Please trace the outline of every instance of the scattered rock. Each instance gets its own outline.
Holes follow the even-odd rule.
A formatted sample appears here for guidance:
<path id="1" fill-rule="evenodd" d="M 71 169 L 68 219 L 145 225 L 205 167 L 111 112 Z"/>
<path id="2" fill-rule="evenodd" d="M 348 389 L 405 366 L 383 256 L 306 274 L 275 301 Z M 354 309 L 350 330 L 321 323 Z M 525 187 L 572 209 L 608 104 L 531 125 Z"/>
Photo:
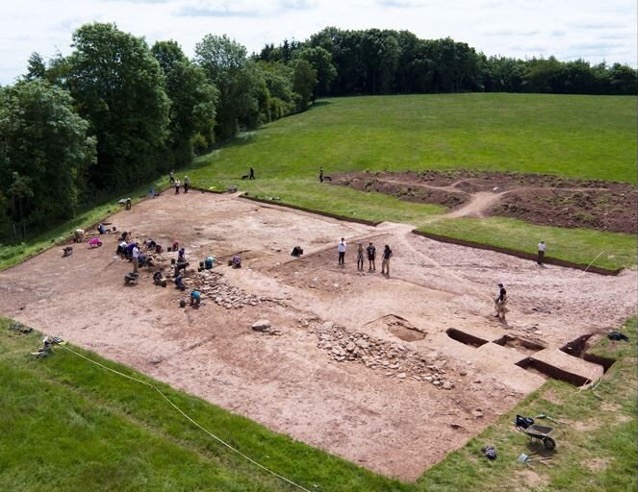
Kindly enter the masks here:
<path id="1" fill-rule="evenodd" d="M 378 338 L 359 332 L 351 332 L 330 321 L 320 323 L 319 320 L 309 319 L 304 321 L 298 320 L 299 325 L 307 326 L 310 333 L 315 333 L 318 339 L 317 347 L 328 352 L 331 358 L 338 362 L 360 362 L 370 369 L 384 369 L 386 377 L 394 377 L 400 380 L 411 379 L 430 383 L 439 388 L 449 390 L 455 387 L 455 383 L 450 379 L 443 377 L 447 372 L 442 367 L 448 365 L 448 372 L 455 373 L 459 370 L 451 361 L 442 358 L 438 352 L 432 351 L 426 356 L 417 352 L 412 347 Z M 466 370 L 460 372 L 467 374 Z"/>
<path id="2" fill-rule="evenodd" d="M 261 319 L 252 324 L 251 328 L 256 331 L 262 331 L 260 332 L 269 331 L 271 327 L 271 325 L 270 321 L 265 319 Z"/>

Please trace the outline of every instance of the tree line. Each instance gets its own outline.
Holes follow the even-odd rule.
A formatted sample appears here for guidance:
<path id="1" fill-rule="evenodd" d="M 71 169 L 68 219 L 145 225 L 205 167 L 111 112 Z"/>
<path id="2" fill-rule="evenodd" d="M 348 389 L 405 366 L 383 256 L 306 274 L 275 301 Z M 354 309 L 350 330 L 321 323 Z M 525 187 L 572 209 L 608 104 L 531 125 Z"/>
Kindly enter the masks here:
<path id="1" fill-rule="evenodd" d="M 29 58 L 27 72 L 13 85 L 0 88 L 0 244 L 23 240 L 26 236 L 73 217 L 80 210 L 101 202 L 115 193 L 129 191 L 166 173 L 188 165 L 196 154 L 205 152 L 244 131 L 306 109 L 319 97 L 333 96 L 476 91 L 538 92 L 594 94 L 636 94 L 637 70 L 620 64 L 591 66 L 583 60 L 564 63 L 553 58 L 525 60 L 486 56 L 453 39 L 422 40 L 407 31 L 369 29 L 357 31 L 326 28 L 303 42 L 283 42 L 279 46 L 267 45 L 258 53 L 248 54 L 246 48 L 226 36 L 206 35 L 196 46 L 194 58 L 189 59 L 176 41 L 159 41 L 149 46 L 144 39 L 119 30 L 113 23 L 94 23 L 82 26 L 72 35 L 72 54 L 45 60 L 36 52 Z"/>
<path id="2" fill-rule="evenodd" d="M 616 95 L 637 95 L 638 72 L 628 65 L 601 63 L 593 66 L 583 60 L 560 62 L 554 57 L 523 60 L 500 56 L 486 56 L 465 43 L 457 42 L 450 38 L 430 40 L 421 39 L 409 31 L 371 29 L 365 30 L 345 30 L 329 27 L 313 35 L 305 42 L 284 42 L 278 46 L 266 45 L 256 57 L 262 61 L 287 63 L 299 56 L 309 59 L 317 71 L 318 82 L 315 88 L 314 97 L 364 95 L 468 92 L 495 92 Z"/>

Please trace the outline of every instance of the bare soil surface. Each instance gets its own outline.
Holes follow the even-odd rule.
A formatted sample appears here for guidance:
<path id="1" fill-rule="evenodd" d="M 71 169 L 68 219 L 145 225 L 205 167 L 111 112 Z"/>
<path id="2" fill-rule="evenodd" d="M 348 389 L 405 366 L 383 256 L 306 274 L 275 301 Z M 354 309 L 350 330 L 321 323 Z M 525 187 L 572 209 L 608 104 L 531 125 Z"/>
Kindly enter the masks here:
<path id="1" fill-rule="evenodd" d="M 189 295 L 170 284 L 165 288 L 152 285 L 153 268 L 141 268 L 139 284 L 124 286 L 124 276 L 133 266 L 115 255 L 117 234 L 103 235 L 104 246 L 90 250 L 86 244 L 74 245 L 73 255 L 62 257 L 62 247 L 53 248 L 24 263 L 0 273 L 1 314 L 110 358 L 289 436 L 328 451 L 381 474 L 413 481 L 450 451 L 460 447 L 545 381 L 556 367 L 592 381 L 602 374 L 602 367 L 558 350 L 581 335 L 592 334 L 591 342 L 636 313 L 637 271 L 625 271 L 613 278 L 554 266 L 540 267 L 535 263 L 493 252 L 440 243 L 411 233 L 411 225 L 385 223 L 372 227 L 247 200 L 236 195 L 191 192 L 187 195 L 168 193 L 115 214 L 108 220 L 120 230 L 130 230 L 140 243 L 150 237 L 166 247 L 176 240 L 184 247 L 190 264 L 185 283 L 201 288 L 204 298 L 199 309 L 178 306 Z M 356 270 L 356 242 L 377 246 L 376 271 Z M 507 323 L 492 317 L 498 281 L 505 283 L 509 297 Z M 390 276 L 381 275 L 380 253 L 386 243 L 394 250 Z M 220 263 L 209 272 L 197 272 L 197 264 L 211 253 Z M 348 244 L 345 266 L 337 266 L 337 241 L 343 236 Z M 237 270 L 226 265 L 227 259 L 239 252 L 244 266 Z M 155 258 L 169 275 L 172 252 Z M 257 320 L 268 320 L 271 327 L 259 332 L 251 328 Z M 296 244 L 305 250 L 301 259 L 289 255 Z M 224 428 L 211 430 L 223 436 Z"/>
<path id="2" fill-rule="evenodd" d="M 638 190 L 635 186 L 624 183 L 568 179 L 556 176 L 459 170 L 446 171 L 353 173 L 333 175 L 331 184 L 348 186 L 360 190 L 386 193 L 408 201 L 438 204 L 451 208 L 450 217 L 472 216 L 476 217 L 501 216 L 515 218 L 535 224 L 574 228 L 588 228 L 604 231 L 634 234 L 638 232 Z"/>

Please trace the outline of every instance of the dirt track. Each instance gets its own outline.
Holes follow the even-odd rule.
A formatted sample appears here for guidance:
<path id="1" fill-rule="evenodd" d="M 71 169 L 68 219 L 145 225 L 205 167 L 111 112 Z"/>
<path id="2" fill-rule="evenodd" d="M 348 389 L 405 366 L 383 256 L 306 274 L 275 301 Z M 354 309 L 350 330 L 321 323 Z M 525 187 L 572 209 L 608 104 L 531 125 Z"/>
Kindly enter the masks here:
<path id="1" fill-rule="evenodd" d="M 551 266 L 543 268 L 531 262 L 495 253 L 439 243 L 410 233 L 412 226 L 388 223 L 373 227 L 252 202 L 233 195 L 215 195 L 192 192 L 187 195 L 168 193 L 109 218 L 121 230 L 130 230 L 140 242 L 150 237 L 166 246 L 175 238 L 184 246 L 192 267 L 211 253 L 223 262 L 214 269 L 218 294 L 205 298 L 199 310 L 178 308 L 179 290 L 152 286 L 152 272 L 143 269 L 140 285 L 125 287 L 122 278 L 132 265 L 114 256 L 117 236 L 104 235 L 105 245 L 94 250 L 78 244 L 70 257 L 62 258 L 59 247 L 1 273 L 2 314 L 95 351 L 290 436 L 326 450 L 380 473 L 411 480 L 483 429 L 545 381 L 546 366 L 562 369 L 579 380 L 599 378 L 603 367 L 566 354 L 557 349 L 582 335 L 594 334 L 591 341 L 636 312 L 637 271 L 625 271 L 613 278 Z M 375 242 L 378 254 L 386 243 L 394 250 L 390 277 L 380 275 L 380 257 L 374 273 L 356 271 L 355 242 Z M 507 325 L 492 317 L 497 282 L 505 283 L 510 299 Z M 349 245 L 344 269 L 337 266 L 336 243 L 343 236 Z M 254 332 L 250 325 L 261 318 L 269 319 L 276 334 Z M 236 270 L 224 265 L 229 256 L 241 251 L 244 267 Z M 289 255 L 293 245 L 303 246 L 305 255 L 297 260 Z M 166 265 L 174 254 L 164 254 Z"/>

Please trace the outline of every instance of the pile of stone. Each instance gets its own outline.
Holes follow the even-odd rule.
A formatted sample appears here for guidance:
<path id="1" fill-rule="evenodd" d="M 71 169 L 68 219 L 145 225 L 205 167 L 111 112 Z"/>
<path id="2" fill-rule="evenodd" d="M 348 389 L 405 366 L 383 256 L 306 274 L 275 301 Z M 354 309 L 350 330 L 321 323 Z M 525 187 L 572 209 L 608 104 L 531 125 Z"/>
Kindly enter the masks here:
<path id="1" fill-rule="evenodd" d="M 205 270 L 201 272 L 194 272 L 190 277 L 193 287 L 200 291 L 203 299 L 207 299 L 227 309 L 240 309 L 247 306 L 256 306 L 264 302 L 280 303 L 279 300 L 264 296 L 255 295 L 244 291 L 227 283 L 224 278 L 224 274 L 218 271 L 212 270 Z"/>
<path id="2" fill-rule="evenodd" d="M 401 380 L 409 378 L 414 380 L 428 382 L 441 389 L 451 390 L 454 386 L 451 376 L 447 376 L 445 367 L 448 361 L 435 354 L 424 356 L 413 349 L 404 345 L 377 338 L 358 332 L 351 332 L 330 322 L 319 325 L 313 325 L 305 321 L 300 323 L 316 334 L 319 340 L 316 347 L 326 351 L 334 360 L 339 362 L 350 361 L 362 363 L 370 369 L 382 372 L 385 376 Z M 454 373 L 454 369 L 448 368 L 448 372 Z"/>

